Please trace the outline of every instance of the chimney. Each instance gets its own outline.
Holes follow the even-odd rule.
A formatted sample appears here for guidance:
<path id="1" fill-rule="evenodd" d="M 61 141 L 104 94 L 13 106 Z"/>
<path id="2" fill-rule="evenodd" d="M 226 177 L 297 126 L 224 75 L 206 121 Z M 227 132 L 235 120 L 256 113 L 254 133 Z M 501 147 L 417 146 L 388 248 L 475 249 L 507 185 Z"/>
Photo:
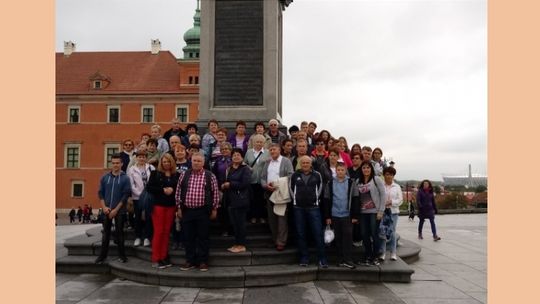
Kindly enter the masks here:
<path id="1" fill-rule="evenodd" d="M 151 39 L 151 54 L 155 55 L 158 54 L 161 49 L 161 41 L 160 43 L 159 39 Z"/>
<path id="2" fill-rule="evenodd" d="M 71 55 L 76 49 L 76 44 L 74 42 L 70 41 L 66 42 L 65 40 L 64 42 L 64 55 L 67 56 Z"/>

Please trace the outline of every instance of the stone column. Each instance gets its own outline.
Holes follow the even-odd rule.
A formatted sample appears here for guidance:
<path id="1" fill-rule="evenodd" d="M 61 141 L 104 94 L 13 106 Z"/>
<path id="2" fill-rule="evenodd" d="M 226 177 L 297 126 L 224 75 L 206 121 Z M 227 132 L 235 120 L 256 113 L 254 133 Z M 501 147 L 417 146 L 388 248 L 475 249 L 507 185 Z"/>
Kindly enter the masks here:
<path id="1" fill-rule="evenodd" d="M 281 110 L 282 20 L 283 0 L 201 0 L 201 37 L 199 99 L 199 119 L 197 124 L 204 129 L 209 119 L 215 119 L 228 128 L 234 127 L 236 120 L 245 120 L 248 124 L 248 129 L 252 128 L 254 122 L 259 121 L 267 122 L 273 117 L 281 121 Z"/>

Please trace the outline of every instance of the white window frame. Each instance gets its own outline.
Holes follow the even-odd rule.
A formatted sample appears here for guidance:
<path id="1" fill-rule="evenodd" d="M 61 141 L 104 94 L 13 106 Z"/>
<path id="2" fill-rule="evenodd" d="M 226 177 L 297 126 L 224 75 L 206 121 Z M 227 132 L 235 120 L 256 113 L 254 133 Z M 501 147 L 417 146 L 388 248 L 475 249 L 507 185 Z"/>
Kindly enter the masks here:
<path id="1" fill-rule="evenodd" d="M 122 148 L 120 143 L 108 143 L 104 145 L 104 167 L 105 169 L 109 169 L 112 168 L 108 166 L 107 151 L 110 148 L 118 148 L 118 153 L 122 152 Z"/>
<path id="2" fill-rule="evenodd" d="M 155 106 L 153 105 L 141 105 L 141 123 L 154 123 L 155 119 L 155 114 L 156 116 L 155 110 Z M 144 109 L 148 109 L 146 108 L 151 108 L 152 110 L 152 121 L 148 122 L 145 122 L 144 119 Z"/>
<path id="3" fill-rule="evenodd" d="M 103 88 L 103 81 L 101 80 L 94 80 L 93 83 L 93 89 L 99 90 Z M 97 85 L 99 82 L 99 88 Z"/>
<path id="4" fill-rule="evenodd" d="M 189 121 L 189 105 L 187 104 L 179 104 L 175 106 L 175 116 L 178 120 L 179 118 L 178 113 L 178 109 L 182 109 L 180 108 L 186 109 L 186 121 L 179 121 L 182 123 L 188 123 Z"/>
<path id="5" fill-rule="evenodd" d="M 64 144 L 64 168 L 69 169 L 79 169 L 81 166 L 81 144 L 73 143 L 66 143 L 68 144 Z M 77 148 L 78 150 L 78 162 L 76 167 L 68 167 L 68 149 L 71 148 Z"/>
<path id="6" fill-rule="evenodd" d="M 74 124 L 82 122 L 81 121 L 81 109 L 80 105 L 69 105 L 67 111 L 67 122 L 70 123 Z M 78 121 L 76 122 L 71 122 L 70 119 L 71 118 L 70 113 L 72 109 L 77 109 L 78 111 Z"/>
<path id="7" fill-rule="evenodd" d="M 85 182 L 81 180 L 75 180 L 71 182 L 71 198 L 84 198 L 85 184 Z M 81 196 L 75 196 L 74 193 L 74 185 L 77 184 L 81 184 L 82 186 Z"/>
<path id="8" fill-rule="evenodd" d="M 120 123 L 121 121 L 121 106 L 119 105 L 108 105 L 107 108 L 107 123 Z M 118 121 L 116 122 L 111 122 L 110 119 L 110 110 L 113 109 L 118 109 Z"/>

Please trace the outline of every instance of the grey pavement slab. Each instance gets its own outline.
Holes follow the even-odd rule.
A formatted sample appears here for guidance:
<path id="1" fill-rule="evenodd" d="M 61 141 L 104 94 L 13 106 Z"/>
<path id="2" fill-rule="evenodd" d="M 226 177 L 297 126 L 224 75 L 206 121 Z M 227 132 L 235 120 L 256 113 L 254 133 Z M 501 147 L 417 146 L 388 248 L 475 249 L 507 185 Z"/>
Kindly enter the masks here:
<path id="1" fill-rule="evenodd" d="M 267 287 L 255 287 L 246 289 L 244 296 L 244 304 L 264 304 L 287 303 L 299 303 L 320 304 L 324 304 L 324 303 L 314 283 L 312 281 L 307 283 L 302 283 L 285 286 Z"/>
<path id="2" fill-rule="evenodd" d="M 197 297 L 201 289 L 197 288 L 172 288 L 167 295 L 160 304 L 179 303 L 193 303 Z"/>
<path id="3" fill-rule="evenodd" d="M 394 292 L 383 284 L 377 283 L 369 283 L 359 284 L 355 282 L 342 282 L 353 298 L 357 303 L 387 303 L 391 304 L 398 303 L 404 303 Z M 409 283 L 394 283 L 399 285 L 401 284 L 405 285 L 409 285 Z"/>
<path id="4" fill-rule="evenodd" d="M 470 299 L 470 296 L 469 296 L 458 289 L 450 285 L 446 282 L 440 281 L 413 281 L 409 284 L 397 283 L 384 283 L 383 285 L 387 286 L 391 291 L 401 298 L 419 298 L 442 299 Z"/>
<path id="5" fill-rule="evenodd" d="M 414 298 L 410 299 L 404 299 L 405 304 L 480 304 L 480 302 L 474 299 L 421 299 Z"/>
<path id="6" fill-rule="evenodd" d="M 242 304 L 243 299 L 244 295 L 244 288 L 225 288 L 223 289 L 201 289 L 193 303 L 201 303 L 224 304 Z"/>
<path id="7" fill-rule="evenodd" d="M 155 303 L 160 303 L 165 297 L 171 289 L 170 287 L 165 287 L 141 284 L 129 281 L 121 281 L 114 280 L 91 294 L 78 304 L 101 303 L 129 304 L 140 303 L 150 304 Z"/>
<path id="8" fill-rule="evenodd" d="M 352 303 L 350 304 L 356 303 L 354 299 L 346 288 L 338 281 L 316 281 L 315 284 L 324 303 L 327 304 L 345 304 Z"/>
<path id="9" fill-rule="evenodd" d="M 88 281 L 90 282 L 78 281 L 68 281 L 56 287 L 56 300 L 79 301 L 87 297 L 95 291 L 107 284 L 107 282 L 96 282 Z"/>

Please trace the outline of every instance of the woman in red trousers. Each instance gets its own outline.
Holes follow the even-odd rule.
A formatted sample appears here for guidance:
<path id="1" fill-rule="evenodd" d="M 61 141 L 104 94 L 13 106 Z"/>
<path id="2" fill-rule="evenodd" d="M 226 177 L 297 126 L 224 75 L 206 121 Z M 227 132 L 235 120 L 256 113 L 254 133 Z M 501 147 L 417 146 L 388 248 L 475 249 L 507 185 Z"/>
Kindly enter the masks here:
<path id="1" fill-rule="evenodd" d="M 160 159 L 158 169 L 151 172 L 150 178 L 147 187 L 147 191 L 154 195 L 153 209 L 152 214 L 153 230 L 154 230 L 152 242 L 152 267 L 163 269 L 172 266 L 168 255 L 169 241 L 169 235 L 174 218 L 176 209 L 175 195 L 179 174 L 176 170 L 175 162 L 171 154 L 165 153 Z"/>

